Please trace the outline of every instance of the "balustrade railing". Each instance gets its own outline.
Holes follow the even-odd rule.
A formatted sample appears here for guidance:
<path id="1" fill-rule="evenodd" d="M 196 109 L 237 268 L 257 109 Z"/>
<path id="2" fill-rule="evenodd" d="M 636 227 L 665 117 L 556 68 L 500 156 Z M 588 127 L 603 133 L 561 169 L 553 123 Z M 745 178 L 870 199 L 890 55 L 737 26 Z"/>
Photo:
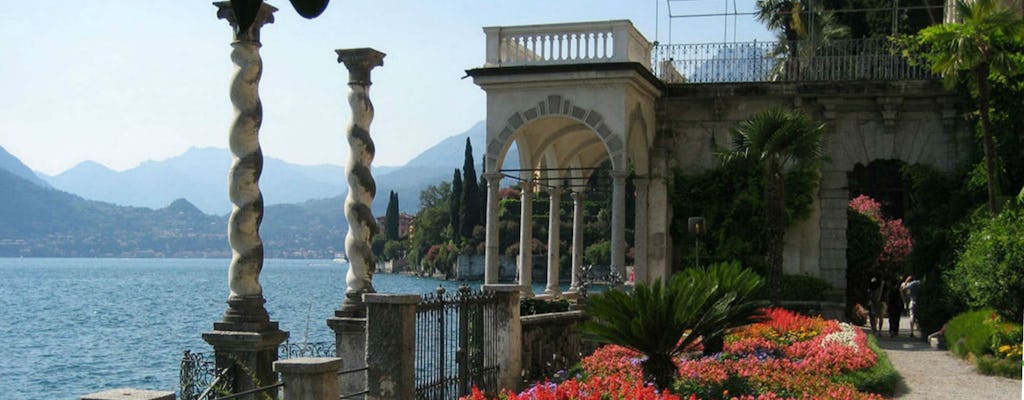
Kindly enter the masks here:
<path id="1" fill-rule="evenodd" d="M 484 28 L 487 38 L 486 66 L 492 67 L 501 66 L 618 62 L 639 62 L 649 67 L 651 45 L 633 26 L 631 22 L 624 20 L 612 21 L 556 24 Z"/>
<path id="2" fill-rule="evenodd" d="M 901 55 L 887 38 L 872 38 L 826 41 L 761 42 L 667 45 L 656 46 L 653 56 L 654 74 L 667 83 L 782 82 L 845 81 L 858 80 L 908 80 L 931 79 L 935 76 L 925 67 L 912 65 Z"/>

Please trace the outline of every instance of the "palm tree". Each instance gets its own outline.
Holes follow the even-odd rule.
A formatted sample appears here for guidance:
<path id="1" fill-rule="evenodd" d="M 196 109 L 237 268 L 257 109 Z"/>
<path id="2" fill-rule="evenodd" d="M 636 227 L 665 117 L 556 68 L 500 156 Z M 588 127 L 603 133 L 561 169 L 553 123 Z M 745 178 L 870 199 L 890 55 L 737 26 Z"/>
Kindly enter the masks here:
<path id="1" fill-rule="evenodd" d="M 734 143 L 734 149 L 720 154 L 725 163 L 740 158 L 752 159 L 760 163 L 763 169 L 763 178 L 767 242 L 766 257 L 768 272 L 769 297 L 773 304 L 779 304 L 781 297 L 781 287 L 783 240 L 785 224 L 785 183 L 784 176 L 786 165 L 820 161 L 824 148 L 824 125 L 815 122 L 801 112 L 775 108 L 759 113 L 747 120 L 739 123 L 731 131 Z"/>
<path id="2" fill-rule="evenodd" d="M 818 68 L 831 68 L 830 66 L 803 62 L 813 60 L 822 50 L 849 36 L 850 31 L 848 27 L 837 22 L 833 12 L 824 9 L 821 3 L 812 3 L 808 13 L 809 17 L 807 21 L 800 23 L 802 29 L 796 30 L 796 40 L 803 44 L 799 46 L 788 38 L 786 30 L 781 30 L 777 33 L 778 43 L 770 55 L 776 58 L 784 57 L 785 61 L 777 64 L 769 77 L 773 80 L 796 79 L 807 70 Z"/>
<path id="3" fill-rule="evenodd" d="M 957 0 L 957 14 L 963 22 L 936 25 L 923 29 L 916 35 L 905 41 L 904 56 L 923 58 L 933 72 L 942 75 L 947 87 L 952 87 L 965 74 L 976 92 L 983 135 L 989 211 L 993 213 L 998 211 L 996 200 L 999 194 L 996 177 L 994 134 L 990 119 L 990 79 L 994 76 L 1009 76 L 1018 73 L 1022 67 L 1020 57 L 1014 57 L 1012 48 L 1024 31 L 1020 17 L 1013 12 L 1002 7 L 997 0 L 975 0 L 969 3 L 963 0 Z"/>
<path id="4" fill-rule="evenodd" d="M 758 21 L 764 23 L 769 30 L 779 30 L 788 55 L 783 63 L 785 69 L 798 69 L 797 41 L 805 34 L 803 21 L 801 17 L 801 12 L 804 8 L 802 0 L 757 0 L 756 5 L 757 9 L 755 17 Z"/>
<path id="5" fill-rule="evenodd" d="M 706 270 L 696 269 L 674 275 L 664 287 L 659 280 L 650 285 L 638 284 L 632 292 L 612 290 L 590 297 L 586 313 L 591 317 L 582 327 L 588 338 L 599 342 L 615 344 L 640 352 L 648 357 L 641 363 L 644 379 L 661 389 L 670 388 L 677 374 L 674 359 L 697 342 L 720 342 L 721 337 L 731 329 L 756 321 L 758 316 L 757 306 L 752 300 L 753 293 L 762 285 L 761 279 L 752 271 L 741 268 L 738 263 L 714 264 Z"/>

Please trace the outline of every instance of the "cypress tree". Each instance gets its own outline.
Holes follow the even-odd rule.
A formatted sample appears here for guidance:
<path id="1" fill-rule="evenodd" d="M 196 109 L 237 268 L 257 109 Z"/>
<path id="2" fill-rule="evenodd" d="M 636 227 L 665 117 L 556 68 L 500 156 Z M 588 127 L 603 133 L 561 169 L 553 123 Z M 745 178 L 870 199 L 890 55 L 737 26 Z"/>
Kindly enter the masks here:
<path id="1" fill-rule="evenodd" d="M 466 138 L 464 166 L 463 167 L 463 186 L 461 202 L 460 223 L 460 236 L 468 238 L 472 237 L 473 228 L 480 223 L 480 219 L 481 209 L 479 200 L 480 196 L 480 190 L 474 164 L 470 139 Z"/>
<path id="2" fill-rule="evenodd" d="M 391 190 L 385 217 L 384 226 L 385 224 L 385 238 L 390 241 L 393 240 L 399 240 L 399 213 L 398 194 Z"/>
<path id="3" fill-rule="evenodd" d="M 459 242 L 461 229 L 460 220 L 460 215 L 462 211 L 462 204 L 461 200 L 462 196 L 463 186 L 460 170 L 456 168 L 453 173 L 452 184 L 449 205 L 449 216 L 450 240 L 454 242 Z"/>

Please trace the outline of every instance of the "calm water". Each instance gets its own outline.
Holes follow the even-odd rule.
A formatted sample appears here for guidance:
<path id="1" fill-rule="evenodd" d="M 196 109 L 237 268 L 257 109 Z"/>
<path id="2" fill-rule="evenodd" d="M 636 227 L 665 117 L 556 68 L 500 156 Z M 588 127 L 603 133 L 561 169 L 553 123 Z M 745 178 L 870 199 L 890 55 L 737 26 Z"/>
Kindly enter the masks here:
<path id="1" fill-rule="evenodd" d="M 5 352 L 0 358 L 0 392 L 9 400 L 48 398 L 74 400 L 85 394 L 121 387 L 131 387 L 159 390 L 177 390 L 178 364 L 183 349 L 208 352 L 210 347 L 201 339 L 201 333 L 212 329 L 212 323 L 220 319 L 226 307 L 228 259 L 80 259 L 0 258 L 0 341 Z M 269 313 L 291 336 L 291 341 L 334 341 L 333 333 L 324 322 L 340 304 L 345 286 L 344 275 L 348 266 L 321 260 L 266 260 L 261 277 Z M 424 278 L 377 274 L 373 281 L 378 292 L 403 293 L 426 293 L 442 285 L 449 289 L 457 288 L 457 283 Z"/>

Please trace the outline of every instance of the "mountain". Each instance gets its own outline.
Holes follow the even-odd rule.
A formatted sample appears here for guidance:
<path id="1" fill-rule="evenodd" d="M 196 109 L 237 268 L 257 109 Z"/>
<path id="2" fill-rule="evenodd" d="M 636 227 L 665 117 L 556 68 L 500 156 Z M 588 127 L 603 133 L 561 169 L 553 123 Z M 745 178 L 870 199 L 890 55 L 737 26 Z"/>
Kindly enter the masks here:
<path id="1" fill-rule="evenodd" d="M 8 152 L 2 147 L 0 147 L 0 170 L 5 170 L 34 184 L 44 187 L 49 187 L 51 186 L 42 179 L 34 172 L 17 158 Z"/>
<path id="2" fill-rule="evenodd" d="M 42 187 L 4 170 L 0 170 L 0 187 L 6 188 L 4 196 L 0 196 L 0 248 L 0 256 L 101 257 L 143 257 L 162 256 L 195 257 L 200 256 L 225 257 L 230 254 L 226 246 L 225 219 L 204 214 L 186 201 L 176 201 L 170 206 L 157 210 L 135 207 L 125 207 L 89 200 L 51 188 Z"/>
<path id="3" fill-rule="evenodd" d="M 226 189 L 227 177 L 232 158 L 229 150 L 213 148 L 192 148 L 183 154 L 163 161 L 147 161 L 134 168 L 121 172 L 114 171 L 94 162 L 86 161 L 58 175 L 45 178 L 53 187 L 80 195 L 85 198 L 122 205 L 158 208 L 178 198 L 187 199 L 205 213 L 216 214 L 227 214 L 232 207 Z M 292 164 L 266 156 L 260 184 L 266 204 L 281 204 L 302 202 L 311 199 L 335 196 L 343 191 L 345 186 L 344 169 L 339 166 L 328 165 L 304 166 Z"/>
<path id="4" fill-rule="evenodd" d="M 93 162 L 85 162 L 60 175 L 49 178 L 55 185 L 74 186 L 99 198 L 105 191 L 119 193 L 122 198 L 151 205 L 147 207 L 117 205 L 85 198 L 50 187 L 41 186 L 5 169 L 0 169 L 0 187 L 4 188 L 4 195 L 0 197 L 0 256 L 99 257 L 226 257 L 231 255 L 226 237 L 227 211 L 211 216 L 196 199 L 214 198 L 226 201 L 226 178 L 230 155 L 223 149 L 192 149 L 182 155 L 168 160 L 147 162 L 129 171 L 117 172 Z M 311 185 L 334 179 L 344 183 L 344 169 L 334 166 L 299 166 L 268 157 L 260 184 L 267 202 L 260 231 L 267 257 L 308 258 L 329 258 L 342 251 L 348 226 L 344 216 L 344 188 L 336 188 L 332 198 L 320 191 L 320 199 L 298 200 L 291 204 L 272 204 L 297 195 L 286 193 L 288 186 Z M 375 215 L 384 215 L 389 191 L 399 192 L 401 211 L 415 213 L 419 207 L 419 194 L 424 188 L 450 179 L 454 169 L 462 167 L 465 141 L 469 137 L 474 146 L 475 160 L 480 172 L 485 133 L 481 123 L 466 132 L 453 136 L 426 150 L 403 167 L 374 168 L 378 194 L 372 207 Z M 21 166 L 21 175 L 31 171 L 11 155 L 3 165 Z M 158 193 L 164 200 L 154 200 L 152 193 Z M 512 150 L 510 161 L 519 159 Z M 505 168 L 516 168 L 513 162 Z"/>

